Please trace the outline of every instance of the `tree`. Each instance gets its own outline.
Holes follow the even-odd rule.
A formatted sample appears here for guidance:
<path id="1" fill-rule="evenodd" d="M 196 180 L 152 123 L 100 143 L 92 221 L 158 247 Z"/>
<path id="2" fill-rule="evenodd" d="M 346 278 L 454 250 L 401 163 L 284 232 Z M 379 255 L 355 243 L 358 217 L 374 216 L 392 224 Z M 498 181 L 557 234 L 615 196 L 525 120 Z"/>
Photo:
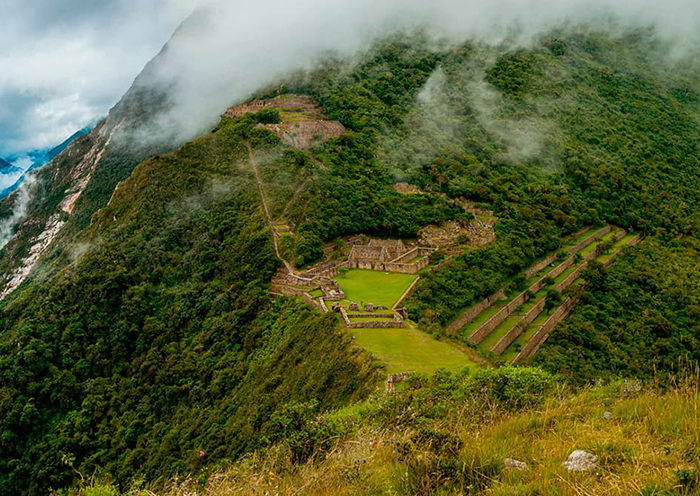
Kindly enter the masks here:
<path id="1" fill-rule="evenodd" d="M 544 311 L 548 312 L 561 304 L 562 300 L 562 296 L 560 292 L 555 289 L 548 289 L 546 293 L 546 298 L 544 307 Z"/>

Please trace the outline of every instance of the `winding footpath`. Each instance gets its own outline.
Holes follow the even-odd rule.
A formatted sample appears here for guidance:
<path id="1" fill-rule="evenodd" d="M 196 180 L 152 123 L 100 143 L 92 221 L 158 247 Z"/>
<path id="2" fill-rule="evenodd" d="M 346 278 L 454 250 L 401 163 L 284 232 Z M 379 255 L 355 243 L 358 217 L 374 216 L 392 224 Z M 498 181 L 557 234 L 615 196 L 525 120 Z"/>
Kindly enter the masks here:
<path id="1" fill-rule="evenodd" d="M 278 240 L 279 236 L 275 228 L 269 209 L 264 192 L 263 185 L 250 142 L 246 140 L 245 144 L 248 151 L 250 163 L 254 173 L 263 207 L 268 223 L 272 232 L 274 249 L 277 257 L 284 265 L 288 272 L 290 274 L 294 275 L 295 273 L 290 263 L 282 257 L 279 249 Z"/>

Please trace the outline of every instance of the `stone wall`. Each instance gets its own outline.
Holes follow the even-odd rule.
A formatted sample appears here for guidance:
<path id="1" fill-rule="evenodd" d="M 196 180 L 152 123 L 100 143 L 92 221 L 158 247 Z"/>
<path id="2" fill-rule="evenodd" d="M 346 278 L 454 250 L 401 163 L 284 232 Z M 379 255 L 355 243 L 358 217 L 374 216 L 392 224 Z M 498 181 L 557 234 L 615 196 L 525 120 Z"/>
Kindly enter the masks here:
<path id="1" fill-rule="evenodd" d="M 622 249 L 615 252 L 605 261 L 603 265 L 607 268 L 617 256 L 622 253 Z M 639 234 L 633 238 L 627 243 L 626 247 L 628 246 L 632 246 L 637 244 L 643 239 L 643 235 Z"/>
<path id="2" fill-rule="evenodd" d="M 446 328 L 446 333 L 454 334 L 464 327 L 483 311 L 489 307 L 494 303 L 505 298 L 505 293 L 503 289 L 501 290 L 469 308 Z"/>
<path id="3" fill-rule="evenodd" d="M 353 245 L 349 257 L 349 261 L 369 260 L 378 261 L 386 261 L 386 248 L 379 246 Z"/>
<path id="4" fill-rule="evenodd" d="M 412 294 L 421 278 L 419 275 L 413 282 L 396 302 L 392 307 L 392 310 L 395 310 L 401 306 L 406 298 Z"/>
<path id="5" fill-rule="evenodd" d="M 546 339 L 551 331 L 560 322 L 569 315 L 570 311 L 579 299 L 586 285 L 582 285 L 579 289 L 560 306 L 553 313 L 523 347 L 513 360 L 513 363 L 518 363 L 532 356 L 539 348 Z"/>
<path id="6" fill-rule="evenodd" d="M 322 277 L 331 278 L 337 276 L 340 272 L 341 267 L 346 266 L 346 261 L 341 261 L 339 262 L 329 262 L 320 264 L 305 271 L 302 275 L 307 278 Z"/>
<path id="7" fill-rule="evenodd" d="M 347 263 L 347 267 L 353 269 L 373 270 L 378 271 L 392 272 L 408 274 L 415 274 L 426 267 L 430 264 L 429 258 L 425 257 L 413 263 L 400 263 L 384 262 L 376 260 L 362 259 L 350 259 Z"/>
<path id="8" fill-rule="evenodd" d="M 351 313 L 347 315 L 351 322 L 353 318 L 380 318 L 384 319 L 389 318 L 395 318 L 395 315 L 392 313 Z"/>
<path id="9" fill-rule="evenodd" d="M 504 321 L 521 305 L 528 299 L 527 292 L 522 292 L 513 299 L 473 332 L 468 338 L 470 342 L 477 344 L 481 343 L 494 329 Z"/>
<path id="10" fill-rule="evenodd" d="M 393 321 L 374 321 L 352 322 L 347 326 L 350 328 L 356 329 L 363 328 L 374 329 L 397 328 L 404 328 L 406 324 L 402 321 L 395 320 Z"/>
<path id="11" fill-rule="evenodd" d="M 546 302 L 546 298 L 543 298 L 526 313 L 517 324 L 512 327 L 508 331 L 490 350 L 491 351 L 500 355 L 517 339 L 528 326 L 533 321 L 539 316 L 543 309 Z"/>
<path id="12" fill-rule="evenodd" d="M 346 327 L 353 329 L 364 328 L 405 328 L 405 323 L 397 314 L 352 314 L 359 318 L 370 318 L 374 317 L 379 318 L 386 317 L 395 319 L 391 321 L 371 321 L 353 322 L 349 317 L 345 308 L 341 306 L 340 311 L 341 318 Z"/>
<path id="13" fill-rule="evenodd" d="M 404 373 L 391 374 L 389 375 L 385 384 L 385 388 L 386 392 L 390 393 L 394 393 L 395 389 L 395 384 L 398 383 L 403 382 L 409 378 L 413 374 L 410 372 L 402 372 Z"/>
<path id="14" fill-rule="evenodd" d="M 587 238 L 576 245 L 568 249 L 568 253 L 572 254 L 577 252 L 583 249 L 592 243 L 597 239 L 607 234 L 612 231 L 612 226 L 606 225 L 605 227 Z"/>
<path id="15" fill-rule="evenodd" d="M 557 260 L 557 253 L 550 255 L 541 261 L 537 263 L 528 269 L 525 273 L 525 277 L 528 278 L 532 277 L 534 275 L 552 263 Z"/>
<path id="16" fill-rule="evenodd" d="M 571 256 L 560 264 L 547 273 L 539 282 L 543 283 L 535 290 L 530 289 L 534 292 L 540 291 L 544 285 L 543 280 L 547 277 L 554 279 L 560 275 L 564 272 L 570 267 L 574 264 L 574 258 L 575 257 Z M 534 287 L 537 283 L 533 284 L 533 288 Z"/>
<path id="17" fill-rule="evenodd" d="M 306 294 L 307 290 L 291 286 L 276 284 L 271 284 L 270 291 L 282 294 L 286 296 L 295 297 L 302 296 Z"/>

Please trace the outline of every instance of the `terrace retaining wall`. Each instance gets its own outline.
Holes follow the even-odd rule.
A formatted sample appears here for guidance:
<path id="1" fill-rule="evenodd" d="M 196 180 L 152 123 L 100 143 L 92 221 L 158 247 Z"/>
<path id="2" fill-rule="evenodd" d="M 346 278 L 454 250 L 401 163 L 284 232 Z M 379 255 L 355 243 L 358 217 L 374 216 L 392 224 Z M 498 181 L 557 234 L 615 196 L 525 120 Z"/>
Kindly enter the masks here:
<path id="1" fill-rule="evenodd" d="M 355 329 L 363 328 L 374 329 L 399 328 L 404 328 L 405 326 L 404 321 L 373 321 L 355 322 L 351 322 L 348 327 Z"/>
<path id="2" fill-rule="evenodd" d="M 539 348 L 546 339 L 553 328 L 560 322 L 569 315 L 570 311 L 577 302 L 586 286 L 582 285 L 581 287 L 560 306 L 559 306 L 531 338 L 523 347 L 513 360 L 513 363 L 517 363 L 532 356 Z"/>
<path id="3" fill-rule="evenodd" d="M 528 292 L 537 293 L 545 286 L 544 281 L 547 277 L 556 278 L 574 263 L 574 256 L 572 256 L 554 268 L 534 283 L 525 291 L 518 295 L 483 324 L 472 333 L 469 337 L 469 341 L 475 344 L 479 344 L 497 327 L 503 322 L 521 305 L 529 300 Z"/>
<path id="4" fill-rule="evenodd" d="M 359 318 L 394 318 L 394 313 L 348 313 L 348 319 Z"/>
<path id="5" fill-rule="evenodd" d="M 532 307 L 522 318 L 518 323 L 508 330 L 508 332 L 489 350 L 500 355 L 517 339 L 528 326 L 533 321 L 539 316 L 543 309 L 546 302 L 546 298 L 543 298 Z"/>
<path id="6" fill-rule="evenodd" d="M 419 275 L 412 283 L 392 307 L 392 310 L 395 310 L 401 306 L 404 300 L 412 294 L 421 278 Z"/>
<path id="7" fill-rule="evenodd" d="M 294 297 L 303 296 L 307 294 L 307 290 L 290 286 L 283 285 L 277 284 L 271 284 L 270 291 L 280 293 L 286 296 Z"/>
<path id="8" fill-rule="evenodd" d="M 513 361 L 513 363 L 517 363 L 522 360 L 533 356 L 539 348 L 546 340 L 551 332 L 563 319 L 567 317 L 585 289 L 586 284 L 582 284 L 571 297 L 566 300 L 539 329 L 520 351 Z M 610 258 L 603 264 L 607 268 L 617 256 L 623 251 L 624 247 L 622 247 L 611 254 Z M 644 237 L 640 234 L 631 239 L 626 246 L 631 246 L 640 242 Z M 615 235 L 614 239 L 619 242 L 627 233 L 624 231 Z M 600 254 L 601 250 L 597 249 L 592 253 L 595 253 L 594 258 Z M 571 278 L 570 275 L 567 279 Z"/>
<path id="9" fill-rule="evenodd" d="M 553 262 L 557 260 L 557 253 L 550 255 L 544 259 L 528 269 L 525 273 L 525 278 L 529 278 L 536 274 L 549 265 Z"/>
<path id="10" fill-rule="evenodd" d="M 479 344 L 499 325 L 504 321 L 521 305 L 528 300 L 527 291 L 525 291 L 516 296 L 507 304 L 492 316 L 485 323 L 480 326 L 468 337 L 469 341 L 475 344 Z"/>
<path id="11" fill-rule="evenodd" d="M 505 291 L 502 289 L 471 307 L 462 314 L 446 328 L 446 332 L 453 334 L 457 332 L 470 322 L 483 311 L 489 307 L 494 303 L 505 298 Z"/>
<path id="12" fill-rule="evenodd" d="M 606 226 L 592 235 L 587 238 L 576 245 L 568 249 L 567 251 L 569 254 L 573 254 L 583 249 L 588 246 L 592 243 L 597 239 L 607 234 L 612 231 L 612 225 L 606 225 Z"/>

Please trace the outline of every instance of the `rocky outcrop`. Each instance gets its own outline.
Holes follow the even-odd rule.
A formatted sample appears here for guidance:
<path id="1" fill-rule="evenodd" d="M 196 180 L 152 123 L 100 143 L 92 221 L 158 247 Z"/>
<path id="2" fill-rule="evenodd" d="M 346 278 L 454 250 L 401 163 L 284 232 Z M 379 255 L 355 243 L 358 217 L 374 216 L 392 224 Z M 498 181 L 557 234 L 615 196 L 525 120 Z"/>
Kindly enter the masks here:
<path id="1" fill-rule="evenodd" d="M 563 462 L 563 466 L 567 468 L 571 472 L 585 472 L 594 469 L 596 466 L 597 460 L 596 456 L 583 450 L 575 450 L 568 457 L 567 461 Z"/>

